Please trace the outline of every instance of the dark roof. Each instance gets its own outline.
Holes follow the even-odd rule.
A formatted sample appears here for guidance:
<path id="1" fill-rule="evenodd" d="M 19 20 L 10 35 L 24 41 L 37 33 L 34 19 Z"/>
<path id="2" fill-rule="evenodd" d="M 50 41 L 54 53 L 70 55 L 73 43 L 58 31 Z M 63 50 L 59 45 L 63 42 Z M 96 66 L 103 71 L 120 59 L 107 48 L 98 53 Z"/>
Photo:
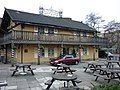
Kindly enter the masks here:
<path id="1" fill-rule="evenodd" d="M 60 18 L 53 17 L 47 16 L 36 14 L 29 13 L 15 10 L 7 9 L 5 9 L 5 10 L 13 21 L 23 22 L 28 23 L 39 24 L 48 25 L 60 27 L 69 28 L 80 30 L 95 31 L 96 31 L 96 30 L 92 28 L 85 24 L 84 24 L 81 22 L 76 21 L 68 19 Z"/>

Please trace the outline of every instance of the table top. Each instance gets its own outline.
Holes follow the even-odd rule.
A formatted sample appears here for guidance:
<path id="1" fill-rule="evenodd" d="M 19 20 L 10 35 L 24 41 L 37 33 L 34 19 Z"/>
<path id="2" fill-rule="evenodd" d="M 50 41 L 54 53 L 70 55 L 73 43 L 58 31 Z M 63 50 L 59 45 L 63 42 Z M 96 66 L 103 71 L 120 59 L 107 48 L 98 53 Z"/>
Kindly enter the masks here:
<path id="1" fill-rule="evenodd" d="M 53 75 L 52 78 L 54 78 L 56 80 L 64 81 L 68 81 L 77 79 L 77 76 L 73 74 L 63 73 L 57 73 Z"/>
<path id="2" fill-rule="evenodd" d="M 95 61 L 91 62 L 88 62 L 89 65 L 93 65 L 100 66 L 104 66 L 105 64 L 106 63 Z"/>
<path id="3" fill-rule="evenodd" d="M 69 68 L 69 66 L 65 64 L 58 64 L 58 66 L 62 67 Z"/>
<path id="4" fill-rule="evenodd" d="M 19 67 L 26 66 L 31 66 L 31 64 L 27 64 L 21 63 L 23 64 L 15 64 L 15 66 L 21 66 Z"/>
<path id="5" fill-rule="evenodd" d="M 99 69 L 107 72 L 116 73 L 120 73 L 120 69 L 116 68 L 99 68 Z"/>
<path id="6" fill-rule="evenodd" d="M 116 60 L 109 60 L 106 62 L 113 63 L 120 63 L 120 61 Z"/>

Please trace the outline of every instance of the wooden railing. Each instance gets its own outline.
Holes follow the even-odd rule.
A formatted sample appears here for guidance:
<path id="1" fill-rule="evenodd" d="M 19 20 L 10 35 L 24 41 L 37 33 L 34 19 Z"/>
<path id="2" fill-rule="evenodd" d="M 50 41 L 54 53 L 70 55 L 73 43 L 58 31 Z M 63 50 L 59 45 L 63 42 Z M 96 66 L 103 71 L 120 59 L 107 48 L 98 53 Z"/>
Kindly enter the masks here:
<path id="1" fill-rule="evenodd" d="M 73 43 L 71 42 L 76 43 L 107 43 L 107 39 L 103 38 L 101 38 L 95 37 L 97 38 L 93 37 L 88 37 L 76 36 L 72 35 L 58 34 L 42 34 L 35 32 L 25 31 L 21 32 L 23 31 L 12 31 L 8 34 L 4 35 L 4 36 L 1 40 L 0 38 L 0 42 L 3 42 L 12 40 L 16 40 L 21 41 L 19 40 L 25 41 L 23 40 L 33 41 L 37 41 L 52 42 L 69 42 Z"/>

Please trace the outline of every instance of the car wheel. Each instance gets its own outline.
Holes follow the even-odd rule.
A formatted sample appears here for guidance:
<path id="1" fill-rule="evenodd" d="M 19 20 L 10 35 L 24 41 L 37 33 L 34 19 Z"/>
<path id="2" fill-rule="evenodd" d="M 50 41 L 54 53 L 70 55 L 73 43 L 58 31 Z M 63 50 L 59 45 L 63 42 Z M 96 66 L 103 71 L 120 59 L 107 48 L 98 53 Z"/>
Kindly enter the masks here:
<path id="1" fill-rule="evenodd" d="M 78 65 L 80 63 L 77 61 L 75 61 L 75 65 Z"/>
<path id="2" fill-rule="evenodd" d="M 62 62 L 58 63 L 61 64 L 65 64 Z"/>

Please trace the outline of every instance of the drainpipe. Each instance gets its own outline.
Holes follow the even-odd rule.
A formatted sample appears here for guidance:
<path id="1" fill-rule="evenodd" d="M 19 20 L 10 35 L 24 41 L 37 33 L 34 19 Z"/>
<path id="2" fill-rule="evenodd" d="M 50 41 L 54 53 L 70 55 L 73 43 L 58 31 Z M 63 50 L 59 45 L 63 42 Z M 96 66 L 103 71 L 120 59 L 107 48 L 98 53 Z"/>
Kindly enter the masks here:
<path id="1" fill-rule="evenodd" d="M 7 62 L 7 45 L 5 45 L 5 60 L 4 64 L 7 64 L 8 60 Z"/>
<path id="2" fill-rule="evenodd" d="M 95 61 L 95 46 L 93 46 L 93 61 Z"/>
<path id="3" fill-rule="evenodd" d="M 21 63 L 23 63 L 23 44 L 21 42 Z M 25 25 L 21 24 L 21 37 L 22 41 L 24 39 L 23 36 L 23 32 L 24 26 Z"/>
<path id="4" fill-rule="evenodd" d="M 63 40 L 64 38 L 62 34 L 61 36 L 61 46 L 60 51 L 60 55 L 63 55 Z"/>
<path id="5" fill-rule="evenodd" d="M 80 62 L 82 58 L 81 57 L 81 51 L 82 47 L 83 46 L 79 45 L 79 54 Z M 79 33 L 79 43 L 81 43 L 81 37 Z"/>
<path id="6" fill-rule="evenodd" d="M 38 65 L 40 65 L 40 44 L 38 44 Z"/>
<path id="7" fill-rule="evenodd" d="M 82 46 L 80 44 L 79 47 L 79 58 L 81 63 L 81 58 L 82 60 L 81 55 L 81 50 Z"/>

